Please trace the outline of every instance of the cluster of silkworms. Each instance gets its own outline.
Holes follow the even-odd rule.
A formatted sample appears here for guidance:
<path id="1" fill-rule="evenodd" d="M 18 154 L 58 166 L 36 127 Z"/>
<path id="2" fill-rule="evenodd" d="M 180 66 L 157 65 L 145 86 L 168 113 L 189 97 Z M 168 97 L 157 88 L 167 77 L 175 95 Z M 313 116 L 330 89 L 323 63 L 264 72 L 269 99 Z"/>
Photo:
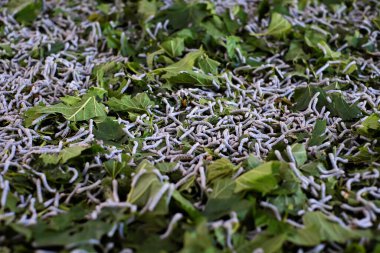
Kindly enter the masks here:
<path id="1" fill-rule="evenodd" d="M 325 86 L 336 83 L 350 87 L 344 90 L 330 88 L 327 93 L 340 93 L 350 105 L 354 103 L 366 114 L 377 113 L 380 103 L 380 88 L 368 87 L 362 81 L 352 80 L 346 73 L 354 64 L 361 71 L 360 80 L 372 80 L 380 77 L 380 63 L 376 52 L 363 57 L 352 55 L 347 64 L 339 60 L 329 61 L 320 66 L 312 59 L 309 64 L 316 69 L 305 69 L 310 81 L 299 81 L 292 77 L 294 66 L 284 60 L 285 50 L 269 58 L 253 58 L 264 63 L 260 67 L 240 66 L 232 72 L 221 69 L 219 79 L 226 89 L 182 88 L 172 92 L 155 93 L 161 85 L 149 83 L 148 88 L 156 94 L 155 101 L 162 101 L 161 105 L 153 106 L 133 121 L 123 117 L 117 119 L 133 145 L 130 151 L 106 145 L 94 139 L 92 119 L 75 133 L 68 122 L 62 122 L 53 127 L 40 124 L 47 116 L 42 116 L 33 122 L 31 129 L 23 126 L 22 115 L 27 109 L 40 103 L 49 104 L 57 102 L 60 97 L 76 91 L 83 95 L 89 87 L 95 85 L 90 78 L 93 68 L 99 64 L 112 61 L 127 62 L 128 58 L 98 51 L 104 48 L 105 43 L 99 23 L 85 20 L 75 23 L 70 16 L 60 14 L 54 17 L 44 17 L 35 21 L 32 28 L 22 27 L 4 10 L 0 15 L 0 22 L 6 26 L 0 43 L 10 43 L 14 56 L 0 60 L 0 207 L 7 211 L 7 198 L 11 193 L 18 200 L 17 205 L 24 211 L 20 213 L 6 212 L 0 213 L 0 221 L 16 218 L 19 223 L 28 225 L 37 223 L 36 202 L 44 205 L 43 219 L 62 213 L 61 204 L 69 204 L 75 196 L 84 196 L 95 206 L 88 219 L 96 219 L 105 207 L 123 208 L 133 213 L 152 211 L 164 195 L 170 198 L 173 192 L 194 177 L 205 195 L 212 191 L 207 183 L 207 160 L 225 157 L 235 164 L 239 164 L 252 155 L 264 161 L 272 150 L 278 160 L 286 162 L 301 183 L 302 189 L 309 197 L 304 209 L 299 210 L 296 217 L 284 218 L 276 206 L 267 201 L 260 202 L 260 206 L 273 212 L 275 219 L 283 220 L 296 227 L 303 227 L 302 216 L 306 212 L 319 210 L 344 227 L 371 228 L 380 229 L 380 224 L 377 220 L 380 208 L 376 203 L 380 198 L 379 171 L 380 163 L 368 162 L 368 169 L 363 171 L 345 166 L 348 162 L 347 155 L 357 156 L 363 143 L 371 155 L 379 155 L 374 149 L 378 141 L 359 136 L 355 132 L 365 117 L 352 124 L 334 116 L 325 108 L 317 109 L 319 92 L 312 98 L 306 110 L 298 113 L 280 99 L 292 100 L 295 89 L 309 85 Z M 172 171 L 181 171 L 183 178 L 176 182 L 172 182 L 158 170 L 153 170 L 162 183 L 162 187 L 141 210 L 118 195 L 118 181 L 114 178 L 110 195 L 105 200 L 103 194 L 102 177 L 93 177 L 91 168 L 101 169 L 108 159 L 122 160 L 122 154 L 126 153 L 131 156 L 129 166 L 137 166 L 134 155 L 144 152 L 151 153 L 145 158 L 154 164 L 165 162 L 177 162 Z M 357 2 L 349 13 L 344 5 L 333 12 L 323 5 L 310 5 L 302 11 L 295 6 L 290 8 L 290 17 L 286 17 L 293 26 L 307 26 L 329 36 L 329 45 L 333 45 L 338 52 L 343 51 L 349 44 L 338 44 L 339 35 L 330 34 L 327 30 L 342 29 L 351 34 L 353 28 L 367 32 L 369 38 L 362 47 L 373 45 L 377 49 L 379 31 L 370 21 L 377 15 L 376 11 Z M 59 153 L 64 146 L 87 145 L 96 142 L 108 151 L 107 155 L 96 157 L 82 168 L 64 166 L 57 168 L 71 176 L 70 182 L 74 187 L 59 190 L 51 186 L 45 174 L 32 166 L 33 159 L 40 154 Z M 299 133 L 311 133 L 318 118 L 327 121 L 326 140 L 320 146 L 307 146 L 308 158 L 315 159 L 315 154 L 325 154 L 328 167 L 318 166 L 319 176 L 305 176 L 296 163 L 291 147 Z M 29 194 L 18 193 L 7 178 L 7 174 L 13 171 L 30 176 L 34 186 L 33 193 Z M 210 223 L 210 228 L 224 227 L 227 234 L 227 245 L 233 250 L 231 239 L 233 224 L 240 222 L 232 211 L 230 219 Z M 50 51 L 54 43 L 63 43 L 63 50 L 52 53 L 42 60 L 30 56 L 34 49 L 44 47 Z M 93 12 L 89 4 L 82 3 L 75 7 L 68 8 L 63 4 L 58 5 L 66 12 L 83 17 Z M 330 178 L 342 180 L 344 187 L 340 193 L 342 202 L 338 204 L 327 185 Z M 254 17 L 244 29 L 248 32 L 259 32 L 269 25 L 269 19 L 263 19 L 260 27 Z M 184 215 L 178 212 L 172 218 L 167 230 L 160 238 L 167 238 L 175 225 Z M 346 64 L 339 76 L 324 75 L 328 67 Z M 166 29 L 168 22 L 157 25 L 153 31 L 147 29 L 147 34 L 154 40 L 160 29 Z M 124 223 L 119 223 L 109 233 L 110 238 L 116 231 L 124 236 Z M 219 9 L 229 7 L 233 1 L 215 1 Z M 257 1 L 247 1 L 243 8 L 250 10 L 257 7 Z M 136 184 L 145 170 L 134 173 L 132 184 Z M 52 128 L 59 130 L 52 136 L 41 133 Z M 321 252 L 325 250 L 325 244 L 320 244 L 312 252 Z M 274 150 L 278 143 L 286 144 L 286 150 Z M 242 166 L 235 174 L 235 178 L 245 172 Z M 148 128 L 152 129 L 151 136 L 143 138 Z M 349 195 L 353 195 L 355 205 L 348 203 Z M 200 201 L 195 204 L 198 209 L 204 208 L 204 204 Z M 269 47 L 279 47 L 276 43 L 267 41 Z M 48 2 L 46 8 L 53 8 L 56 3 Z M 247 60 L 237 51 L 242 63 Z M 125 73 L 119 72 L 114 77 L 124 77 Z M 340 250 L 340 246 L 333 244 L 333 248 Z M 321 45 L 321 51 L 326 54 L 326 49 Z M 48 145 L 35 145 L 44 142 Z M 0 236 L 0 242 L 6 238 Z"/>
<path id="2" fill-rule="evenodd" d="M 56 144 L 36 145 L 36 143 L 51 142 L 53 137 L 59 139 L 70 134 L 67 121 L 57 126 L 58 131 L 52 136 L 41 134 L 51 126 L 40 127 L 39 122 L 46 118 L 45 114 L 33 122 L 34 127 L 28 128 L 23 127 L 23 115 L 26 110 L 41 103 L 48 105 L 57 102 L 60 97 L 77 92 L 82 95 L 91 85 L 90 78 L 93 68 L 97 65 L 112 60 L 121 58 L 108 53 L 98 53 L 98 46 L 99 38 L 102 32 L 98 23 L 90 23 L 85 17 L 95 11 L 84 3 L 79 6 L 69 8 L 63 3 L 48 2 L 45 7 L 49 9 L 59 8 L 72 16 L 60 14 L 53 17 L 43 15 L 40 19 L 35 21 L 32 27 L 24 27 L 15 20 L 7 10 L 3 8 L 0 17 L 0 23 L 4 25 L 4 36 L 1 36 L 1 42 L 10 46 L 12 50 L 12 57 L 1 57 L 0 62 L 0 171 L 1 208 L 7 210 L 7 198 L 12 194 L 18 201 L 18 206 L 22 212 L 17 214 L 19 224 L 35 224 L 37 220 L 36 203 L 42 203 L 46 210 L 43 218 L 59 214 L 63 212 L 59 207 L 60 203 L 69 202 L 72 195 L 61 192 L 50 186 L 45 174 L 30 165 L 36 155 L 59 153 L 63 147 L 63 139 Z M 8 175 L 14 171 L 32 180 L 33 188 L 33 194 L 21 194 L 9 183 Z M 40 56 L 34 57 L 33 52 L 40 52 L 44 49 L 45 53 L 51 51 L 53 46 L 59 42 L 64 48 L 58 52 L 52 52 L 44 58 Z M 92 129 L 89 123 L 90 130 L 81 129 L 73 136 L 66 138 L 65 142 L 70 143 L 78 140 Z M 66 173 L 73 173 L 70 182 L 74 182 L 78 176 L 78 169 L 68 167 Z M 0 220 L 13 219 L 16 214 L 12 212 L 5 212 L 0 214 Z M 88 183 L 84 182 L 82 187 L 78 186 L 76 190 L 80 193 L 85 191 Z M 80 16 L 83 21 L 79 23 L 74 23 L 75 15 Z M 86 170 L 98 166 L 92 163 L 81 173 L 85 175 Z M 0 235 L 0 245 L 5 238 Z M 53 197 L 47 199 L 46 194 Z M 92 134 L 86 140 L 90 141 Z"/>

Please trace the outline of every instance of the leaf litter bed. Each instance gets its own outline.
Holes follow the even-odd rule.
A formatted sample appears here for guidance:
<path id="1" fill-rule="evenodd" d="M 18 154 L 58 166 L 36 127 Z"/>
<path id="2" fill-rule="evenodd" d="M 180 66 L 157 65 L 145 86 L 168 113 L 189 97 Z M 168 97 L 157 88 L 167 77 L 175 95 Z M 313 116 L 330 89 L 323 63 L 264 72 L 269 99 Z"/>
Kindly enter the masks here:
<path id="1" fill-rule="evenodd" d="M 180 1 L 14 1 L 0 1 L 0 252 L 293 252 L 380 252 L 380 170 L 379 62 L 380 5 L 378 1 Z"/>

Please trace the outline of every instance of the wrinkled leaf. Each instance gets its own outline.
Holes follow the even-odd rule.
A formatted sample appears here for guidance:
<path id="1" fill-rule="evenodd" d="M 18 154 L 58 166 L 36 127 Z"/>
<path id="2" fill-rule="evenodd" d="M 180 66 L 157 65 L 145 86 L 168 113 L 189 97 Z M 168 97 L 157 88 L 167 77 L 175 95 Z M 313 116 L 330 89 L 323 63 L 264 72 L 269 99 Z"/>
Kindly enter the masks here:
<path id="1" fill-rule="evenodd" d="M 155 71 L 156 73 L 167 72 L 161 77 L 165 78 L 169 78 L 175 76 L 179 73 L 183 71 L 191 71 L 196 61 L 199 57 L 203 55 L 203 51 L 202 50 L 198 50 L 189 53 L 185 55 L 185 57 L 173 64 L 163 68 L 157 69 Z"/>
<path id="2" fill-rule="evenodd" d="M 372 114 L 366 118 L 361 124 L 357 131 L 358 133 L 367 137 L 376 137 L 376 138 L 380 136 L 380 119 L 379 115 L 375 114 Z"/>
<path id="3" fill-rule="evenodd" d="M 327 94 L 322 88 L 314 86 L 307 86 L 309 87 L 297 88 L 295 91 L 294 98 L 296 103 L 293 108 L 298 111 L 304 110 L 308 107 L 311 100 L 315 94 L 319 92 L 317 107 L 319 111 L 324 105 L 331 113 L 331 115 L 340 117 L 344 120 L 350 120 L 355 119 L 361 116 L 362 114 L 361 110 L 354 104 L 349 105 L 343 98 L 342 94 L 338 93 L 331 93 Z M 327 97 L 330 97 L 331 103 L 329 102 Z"/>
<path id="4" fill-rule="evenodd" d="M 198 63 L 199 67 L 204 73 L 208 74 L 210 73 L 216 75 L 218 72 L 218 67 L 220 64 L 219 62 L 212 59 L 205 55 L 203 55 L 198 59 Z"/>
<path id="5" fill-rule="evenodd" d="M 151 101 L 146 93 L 140 93 L 133 97 L 129 96 L 131 95 L 126 95 L 121 98 L 122 99 L 111 98 L 107 103 L 112 111 L 118 112 L 123 111 L 127 112 L 142 113 L 147 112 L 147 108 L 155 104 Z"/>
<path id="6" fill-rule="evenodd" d="M 184 39 L 182 38 L 175 38 L 168 41 L 163 42 L 161 45 L 161 46 L 165 51 L 168 54 L 172 57 L 177 57 L 181 55 L 184 49 Z"/>
<path id="7" fill-rule="evenodd" d="M 308 57 L 302 48 L 302 44 L 298 42 L 294 41 L 290 43 L 289 49 L 285 56 L 285 60 L 295 62 L 299 60 L 304 60 L 308 59 Z"/>
<path id="8" fill-rule="evenodd" d="M 303 217 L 305 228 L 298 230 L 297 233 L 289 238 L 292 242 L 298 245 L 303 245 L 307 246 L 316 245 L 324 241 L 326 241 L 342 243 L 348 240 L 363 237 L 370 238 L 371 234 L 367 231 L 359 231 L 342 227 L 339 224 L 329 220 L 323 213 L 319 212 L 307 212 Z"/>
<path id="9" fill-rule="evenodd" d="M 42 9 L 42 0 L 11 0 L 7 5 L 8 8 L 14 16 L 17 21 L 25 25 L 29 25 L 33 23 L 33 22 L 38 16 L 41 13 Z"/>
<path id="10" fill-rule="evenodd" d="M 46 107 L 40 107 L 36 112 L 40 114 L 51 114 L 58 113 L 63 115 L 67 120 L 72 121 L 81 121 L 99 117 L 105 117 L 106 115 L 105 106 L 97 101 L 96 97 L 92 96 L 88 97 L 83 97 L 81 101 L 74 105 L 66 105 L 62 103 Z"/>
<path id="11" fill-rule="evenodd" d="M 207 171 L 207 179 L 208 181 L 212 181 L 217 178 L 229 175 L 233 172 L 235 167 L 229 160 L 225 158 L 221 158 L 213 162 L 209 165 L 206 167 Z"/>
<path id="12" fill-rule="evenodd" d="M 230 59 L 234 57 L 236 53 L 236 51 L 235 51 L 238 46 L 239 41 L 240 43 L 240 38 L 235 36 L 229 36 L 227 37 L 226 46 L 228 56 Z"/>
<path id="13" fill-rule="evenodd" d="M 125 134 L 120 125 L 115 121 L 111 119 L 113 118 L 107 117 L 105 120 L 96 124 L 97 128 L 97 129 L 94 130 L 94 134 L 95 138 L 106 141 L 109 141 L 114 140 L 114 141 L 118 140 L 124 136 Z"/>
<path id="14" fill-rule="evenodd" d="M 236 179 L 236 183 L 235 192 L 246 191 L 252 190 L 260 192 L 264 194 L 269 192 L 277 188 L 278 184 L 277 176 L 282 162 L 276 161 L 272 161 L 268 162 L 262 164 L 255 168 L 241 175 Z"/>
<path id="15" fill-rule="evenodd" d="M 276 12 L 274 12 L 271 17 L 271 19 L 267 32 L 264 34 L 277 37 L 281 37 L 286 34 L 290 31 L 292 27 L 290 23 L 280 14 Z"/>
<path id="16" fill-rule="evenodd" d="M 309 146 L 312 146 L 321 145 L 326 138 L 325 131 L 326 133 L 326 120 L 323 120 L 317 119 L 316 123 L 315 123 L 311 138 L 310 139 L 308 143 Z"/>
<path id="17" fill-rule="evenodd" d="M 292 144 L 291 151 L 292 149 L 292 153 L 296 161 L 297 166 L 300 166 L 304 164 L 307 160 L 307 155 L 306 150 L 304 144 L 297 143 L 293 145 Z"/>
<path id="18" fill-rule="evenodd" d="M 218 83 L 218 79 L 213 76 L 207 75 L 203 73 L 199 72 L 191 71 L 185 71 L 181 72 L 176 75 L 169 78 L 168 79 L 171 83 L 182 84 L 189 84 L 197 86 L 207 87 L 210 86 L 214 86 L 212 82 Z"/>
<path id="19" fill-rule="evenodd" d="M 42 154 L 40 157 L 44 163 L 45 164 L 47 165 L 52 164 L 63 164 L 67 162 L 67 161 L 71 159 L 79 156 L 82 152 L 88 148 L 88 146 L 83 146 L 75 145 L 77 146 L 73 146 L 62 149 L 59 153 L 53 154 Z"/>

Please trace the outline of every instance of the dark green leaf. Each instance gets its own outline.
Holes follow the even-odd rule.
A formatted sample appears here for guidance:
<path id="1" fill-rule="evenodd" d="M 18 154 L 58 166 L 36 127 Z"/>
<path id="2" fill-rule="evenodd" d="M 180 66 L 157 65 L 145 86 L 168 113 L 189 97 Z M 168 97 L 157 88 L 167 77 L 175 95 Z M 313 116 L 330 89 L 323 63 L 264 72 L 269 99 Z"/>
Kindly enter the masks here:
<path id="1" fill-rule="evenodd" d="M 361 110 L 354 104 L 350 105 L 346 102 L 341 94 L 337 93 L 333 93 L 329 94 L 330 99 L 331 97 L 332 103 L 327 104 L 327 108 L 331 111 L 332 115 L 335 115 L 340 117 L 344 120 L 350 120 L 354 119 L 359 118 L 362 114 Z"/>
<path id="2" fill-rule="evenodd" d="M 189 3 L 182 1 L 176 1 L 168 8 L 160 13 L 159 16 L 160 18 L 162 16 L 164 20 L 167 19 L 169 20 L 169 24 L 176 30 L 177 30 L 189 27 L 191 23 L 194 26 L 199 26 L 201 22 L 206 16 L 210 15 L 210 10 L 207 8 L 209 4 L 205 3 L 193 2 L 189 4 Z"/>
<path id="3" fill-rule="evenodd" d="M 323 120 L 317 119 L 316 123 L 315 123 L 311 138 L 310 139 L 308 143 L 309 146 L 314 146 L 321 145 L 326 138 L 325 131 L 326 133 L 326 120 Z"/>
<path id="4" fill-rule="evenodd" d="M 186 84 L 204 87 L 210 87 L 214 86 L 213 83 L 214 81 L 217 85 L 219 83 L 218 79 L 213 76 L 207 75 L 203 73 L 199 72 L 191 71 L 185 71 L 181 72 L 176 75 L 169 78 L 168 79 L 171 83 L 182 84 Z"/>
<path id="5" fill-rule="evenodd" d="M 38 16 L 41 13 L 42 9 L 42 0 L 10 0 L 7 6 L 8 8 L 12 13 L 17 21 L 25 25 L 29 25 L 33 23 L 33 22 Z"/>
<path id="6" fill-rule="evenodd" d="M 116 121 L 109 117 L 108 116 L 105 120 L 96 124 L 97 128 L 97 129 L 94 130 L 94 135 L 96 139 L 107 141 L 116 141 L 122 138 L 125 134 L 121 126 Z"/>
<path id="7" fill-rule="evenodd" d="M 203 219 L 203 217 L 199 211 L 193 206 L 192 202 L 191 202 L 182 196 L 181 193 L 176 190 L 173 193 L 173 198 L 179 207 L 183 210 L 195 221 L 199 221 Z"/>
<path id="8" fill-rule="evenodd" d="M 111 224 L 100 221 L 90 221 L 81 225 L 77 225 L 77 226 L 67 230 L 59 231 L 55 231 L 51 229 L 41 226 L 37 226 L 33 231 L 35 239 L 35 246 L 40 247 L 60 246 L 75 245 L 83 245 L 88 244 L 90 240 L 98 240 L 104 235 L 111 230 L 113 225 Z"/>
<path id="9" fill-rule="evenodd" d="M 331 115 L 340 117 L 344 120 L 350 120 L 358 118 L 362 115 L 361 111 L 355 104 L 349 105 L 343 98 L 342 94 L 338 93 L 331 93 L 327 94 L 322 88 L 315 86 L 307 86 L 309 87 L 299 88 L 295 90 L 294 98 L 296 103 L 293 109 L 300 111 L 305 110 L 308 106 L 311 100 L 316 93 L 319 93 L 317 107 L 320 110 L 324 105 L 331 113 Z M 328 97 L 330 98 L 331 102 L 328 101 Z"/>

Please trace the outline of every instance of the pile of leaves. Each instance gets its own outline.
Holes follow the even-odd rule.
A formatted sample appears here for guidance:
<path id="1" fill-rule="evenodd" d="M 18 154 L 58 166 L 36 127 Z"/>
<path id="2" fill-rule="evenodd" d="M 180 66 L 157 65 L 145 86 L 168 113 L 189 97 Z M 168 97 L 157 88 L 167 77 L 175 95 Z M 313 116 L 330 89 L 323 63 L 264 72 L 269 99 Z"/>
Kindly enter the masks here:
<path id="1" fill-rule="evenodd" d="M 380 31 L 380 3 L 376 1 L 231 1 L 162 1 L 150 0 L 128 1 L 49 1 L 9 0 L 2 4 L 0 18 L 0 228 L 0 252 L 182 252 L 266 252 L 380 252 L 380 181 L 380 113 L 380 69 L 379 37 Z"/>

